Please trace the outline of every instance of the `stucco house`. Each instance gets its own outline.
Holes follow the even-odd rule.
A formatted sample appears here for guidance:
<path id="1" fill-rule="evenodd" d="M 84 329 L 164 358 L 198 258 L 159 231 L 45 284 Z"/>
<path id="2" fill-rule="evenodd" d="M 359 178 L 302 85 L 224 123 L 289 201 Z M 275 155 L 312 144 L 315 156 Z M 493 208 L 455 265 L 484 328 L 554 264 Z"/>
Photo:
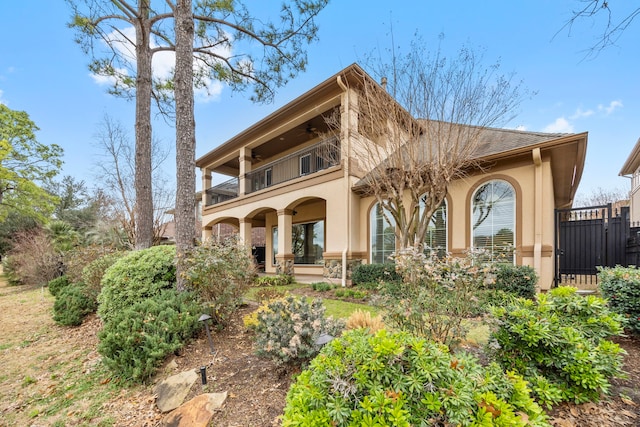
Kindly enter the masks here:
<path id="1" fill-rule="evenodd" d="M 218 223 L 235 225 L 246 245 L 251 245 L 252 229 L 264 226 L 266 238 L 266 272 L 313 275 L 346 283 L 354 264 L 384 262 L 395 248 L 393 225 L 386 223 L 374 198 L 361 191 L 362 179 L 373 167 L 354 154 L 354 146 L 364 140 L 358 132 L 358 94 L 347 81 L 367 74 L 354 63 L 196 160 L 202 173 L 203 185 L 202 221 L 204 238 L 209 237 Z M 570 207 L 582 175 L 587 143 L 587 133 L 566 134 L 531 132 L 502 129 L 486 129 L 475 154 L 479 168 L 470 170 L 463 179 L 456 180 L 449 186 L 446 199 L 431 221 L 428 245 L 459 255 L 472 247 L 482 247 L 494 252 L 512 246 L 511 259 L 515 264 L 533 266 L 540 276 L 540 287 L 545 290 L 552 286 L 554 275 L 554 209 Z M 326 118 L 330 114 L 338 115 L 340 121 L 339 136 L 328 137 Z M 488 202 L 491 206 L 480 218 L 478 213 Z"/>
<path id="2" fill-rule="evenodd" d="M 640 138 L 639 138 L 621 169 L 618 175 L 622 176 L 629 177 L 631 182 L 631 186 L 629 195 L 630 201 L 630 220 L 632 225 L 636 226 L 640 225 Z"/>

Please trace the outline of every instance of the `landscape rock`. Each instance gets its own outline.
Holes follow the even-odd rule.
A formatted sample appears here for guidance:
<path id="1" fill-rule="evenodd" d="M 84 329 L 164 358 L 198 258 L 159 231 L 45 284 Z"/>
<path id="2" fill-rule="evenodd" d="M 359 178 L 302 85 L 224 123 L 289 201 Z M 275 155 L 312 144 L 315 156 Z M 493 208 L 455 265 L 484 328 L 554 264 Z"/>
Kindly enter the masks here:
<path id="1" fill-rule="evenodd" d="M 207 427 L 216 410 L 222 407 L 227 397 L 227 392 L 223 393 L 209 393 L 200 395 L 192 399 L 169 414 L 163 420 L 162 427 Z"/>
<path id="2" fill-rule="evenodd" d="M 194 370 L 189 370 L 169 377 L 156 386 L 155 391 L 157 396 L 156 403 L 157 407 L 163 412 L 168 412 L 182 405 L 191 388 L 199 376 Z"/>

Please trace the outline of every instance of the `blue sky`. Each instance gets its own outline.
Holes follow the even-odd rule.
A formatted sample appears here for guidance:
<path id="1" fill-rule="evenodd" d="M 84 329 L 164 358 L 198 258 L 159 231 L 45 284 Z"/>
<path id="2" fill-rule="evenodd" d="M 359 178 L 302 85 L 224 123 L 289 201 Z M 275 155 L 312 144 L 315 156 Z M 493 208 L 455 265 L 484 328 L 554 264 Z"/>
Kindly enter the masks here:
<path id="1" fill-rule="evenodd" d="M 613 47 L 608 48 L 592 59 L 585 59 L 585 50 L 593 44 L 601 28 L 598 22 L 585 20 L 578 23 L 570 34 L 560 29 L 579 5 L 578 0 L 498 1 L 419 1 L 333 0 L 319 18 L 319 41 L 308 47 L 309 63 L 307 70 L 279 91 L 273 103 L 264 105 L 250 103 L 247 94 L 232 93 L 224 86 L 215 98 L 196 102 L 197 144 L 196 156 L 200 156 L 353 62 L 359 62 L 374 49 L 390 46 L 389 30 L 392 23 L 396 45 L 407 46 L 416 32 L 436 48 L 439 34 L 444 33 L 444 51 L 453 53 L 464 44 L 484 49 L 487 66 L 500 59 L 504 73 L 514 72 L 536 96 L 522 103 L 520 114 L 506 127 L 549 132 L 589 132 L 588 153 L 579 193 L 588 194 L 595 188 L 629 188 L 629 180 L 617 175 L 640 134 L 640 21 L 631 25 Z M 74 33 L 66 27 L 71 12 L 63 1 L 22 0 L 0 2 L 0 101 L 13 109 L 26 111 L 39 127 L 38 140 L 43 143 L 61 145 L 65 151 L 63 173 L 99 186 L 100 178 L 95 172 L 100 153 L 95 147 L 95 132 L 106 113 L 130 129 L 133 139 L 134 103 L 112 97 L 88 72 L 87 59 L 73 40 Z M 159 119 L 154 122 L 154 132 L 161 141 L 172 145 L 175 131 Z M 265 13 L 272 3 L 276 14 L 279 1 L 253 0 Z M 175 168 L 172 156 L 165 164 L 167 175 L 173 177 Z M 630 7 L 617 3 L 612 7 Z"/>

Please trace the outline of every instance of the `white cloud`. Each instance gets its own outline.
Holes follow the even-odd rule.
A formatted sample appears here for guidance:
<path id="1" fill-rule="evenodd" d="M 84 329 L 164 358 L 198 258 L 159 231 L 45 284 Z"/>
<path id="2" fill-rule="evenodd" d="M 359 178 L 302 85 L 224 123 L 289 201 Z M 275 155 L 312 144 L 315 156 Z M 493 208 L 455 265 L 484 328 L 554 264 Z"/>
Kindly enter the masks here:
<path id="1" fill-rule="evenodd" d="M 515 129 L 515 130 L 520 131 L 525 131 L 527 130 L 527 126 L 525 125 L 518 125 Z"/>
<path id="2" fill-rule="evenodd" d="M 570 118 L 572 120 L 589 117 L 595 114 L 595 111 L 589 109 L 585 111 L 583 111 L 579 106 L 575 112 Z"/>
<path id="3" fill-rule="evenodd" d="M 559 117 L 554 122 L 546 126 L 543 130 L 544 132 L 557 133 L 574 133 L 574 127 L 563 117 Z"/>
<path id="4" fill-rule="evenodd" d="M 598 110 L 601 111 L 605 112 L 606 115 L 609 115 L 613 113 L 616 109 L 621 108 L 623 107 L 623 103 L 619 100 L 615 100 L 610 102 L 608 106 L 603 106 L 601 103 L 598 107 Z"/>

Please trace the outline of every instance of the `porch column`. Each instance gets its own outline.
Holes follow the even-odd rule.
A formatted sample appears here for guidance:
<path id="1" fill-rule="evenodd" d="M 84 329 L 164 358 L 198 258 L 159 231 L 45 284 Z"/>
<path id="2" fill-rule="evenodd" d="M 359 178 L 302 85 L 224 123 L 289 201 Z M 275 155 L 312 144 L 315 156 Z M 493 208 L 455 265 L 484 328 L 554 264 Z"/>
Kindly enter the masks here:
<path id="1" fill-rule="evenodd" d="M 292 220 L 293 210 L 289 209 L 282 209 L 277 211 L 278 219 L 278 253 L 276 256 L 276 273 L 294 275 L 294 255 L 292 252 Z"/>
<path id="2" fill-rule="evenodd" d="M 250 172 L 252 164 L 251 149 L 247 147 L 242 147 L 239 152 L 239 195 L 241 196 L 250 193 L 250 181 L 246 179 L 246 174 Z"/>
<path id="3" fill-rule="evenodd" d="M 252 224 L 251 219 L 245 218 L 241 218 L 239 221 L 239 234 L 240 240 L 250 251 L 252 247 Z"/>
<path id="4" fill-rule="evenodd" d="M 204 226 L 202 229 L 202 236 L 201 236 L 203 243 L 211 238 L 213 233 L 212 232 L 213 227 L 211 226 Z"/>
<path id="5" fill-rule="evenodd" d="M 202 205 L 203 207 L 207 206 L 209 202 L 208 198 L 209 198 L 206 192 L 211 186 L 212 179 L 211 170 L 206 168 L 201 168 L 202 178 Z"/>

